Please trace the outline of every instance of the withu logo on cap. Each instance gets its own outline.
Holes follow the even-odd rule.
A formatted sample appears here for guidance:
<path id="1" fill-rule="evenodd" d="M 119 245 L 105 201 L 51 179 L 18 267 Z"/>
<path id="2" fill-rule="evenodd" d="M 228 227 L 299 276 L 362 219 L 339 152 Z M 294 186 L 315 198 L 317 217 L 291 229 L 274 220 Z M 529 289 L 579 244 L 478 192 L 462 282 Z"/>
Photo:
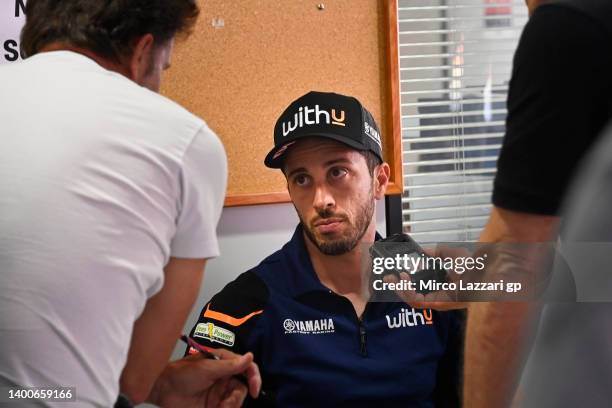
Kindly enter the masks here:
<path id="1" fill-rule="evenodd" d="M 345 111 L 340 109 L 339 114 L 335 109 L 331 109 L 331 113 L 323 109 L 320 109 L 318 104 L 313 108 L 309 108 L 308 106 L 300 107 L 297 113 L 295 113 L 293 121 L 282 122 L 282 126 L 283 136 L 286 136 L 298 128 L 301 128 L 305 125 L 317 125 L 321 123 L 321 117 L 325 119 L 325 123 L 340 126 L 346 126 L 345 121 Z"/>

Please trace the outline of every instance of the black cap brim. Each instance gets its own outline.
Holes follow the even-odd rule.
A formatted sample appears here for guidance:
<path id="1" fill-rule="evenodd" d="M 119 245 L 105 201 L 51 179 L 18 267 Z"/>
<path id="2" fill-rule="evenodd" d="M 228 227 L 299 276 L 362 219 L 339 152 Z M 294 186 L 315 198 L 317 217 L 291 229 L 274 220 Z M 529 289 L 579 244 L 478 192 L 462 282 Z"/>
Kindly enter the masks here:
<path id="1" fill-rule="evenodd" d="M 319 137 L 331 139 L 342 143 L 359 151 L 369 150 L 356 140 L 350 138 L 335 134 L 321 132 L 321 133 L 314 134 L 306 137 L 302 135 L 299 139 L 289 140 L 283 144 L 272 149 L 266 156 L 264 163 L 267 167 L 272 168 L 279 169 L 283 167 L 284 160 L 289 149 L 288 149 L 287 145 L 291 145 L 308 137 Z"/>

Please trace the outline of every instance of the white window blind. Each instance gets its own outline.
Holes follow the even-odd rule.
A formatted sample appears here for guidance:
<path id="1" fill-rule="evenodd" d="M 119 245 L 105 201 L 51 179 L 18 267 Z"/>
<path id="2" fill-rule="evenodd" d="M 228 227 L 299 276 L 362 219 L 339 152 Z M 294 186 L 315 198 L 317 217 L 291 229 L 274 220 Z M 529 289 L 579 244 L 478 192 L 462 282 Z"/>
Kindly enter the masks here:
<path id="1" fill-rule="evenodd" d="M 404 185 L 402 201 L 403 229 L 421 242 L 473 241 L 477 239 L 491 209 L 491 194 L 497 159 L 505 128 L 506 100 L 514 52 L 527 17 L 527 9 L 523 0 L 398 0 L 399 47 Z"/>

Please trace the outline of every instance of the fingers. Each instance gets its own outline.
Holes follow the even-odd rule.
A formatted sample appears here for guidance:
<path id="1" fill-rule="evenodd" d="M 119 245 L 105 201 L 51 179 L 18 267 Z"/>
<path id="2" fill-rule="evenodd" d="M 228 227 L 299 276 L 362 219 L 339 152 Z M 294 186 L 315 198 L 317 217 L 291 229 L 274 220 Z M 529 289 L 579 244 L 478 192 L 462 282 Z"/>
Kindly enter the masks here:
<path id="1" fill-rule="evenodd" d="M 425 295 L 414 290 L 397 290 L 396 292 L 401 299 L 412 307 L 420 309 L 432 309 L 441 311 L 459 309 L 465 308 L 467 306 L 465 303 L 457 302 L 451 297 L 447 291 L 440 291 L 430 292 Z M 395 283 L 400 282 L 396 275 L 388 275 L 383 278 L 384 282 Z M 407 273 L 403 272 L 399 275 L 402 280 L 409 281 L 410 277 Z"/>
<path id="2" fill-rule="evenodd" d="M 225 396 L 218 406 L 221 408 L 236 408 L 241 407 L 247 395 L 247 389 L 243 384 L 233 378 L 228 384 L 226 390 Z"/>
<path id="3" fill-rule="evenodd" d="M 446 258 L 447 257 L 453 258 L 469 256 L 472 254 L 469 250 L 463 247 L 458 247 L 441 244 L 437 244 L 435 248 L 430 248 L 424 251 L 429 255 L 436 257 Z"/>
<path id="4" fill-rule="evenodd" d="M 425 247 L 424 246 L 423 251 L 427 256 L 434 257 L 438 256 L 438 247 Z"/>
<path id="5" fill-rule="evenodd" d="M 396 292 L 401 299 L 405 302 L 414 307 L 418 307 L 415 305 L 422 303 L 424 300 L 424 296 L 421 294 L 413 290 L 397 290 Z M 389 283 L 397 283 L 401 280 L 409 281 L 410 279 L 406 273 L 402 272 L 399 279 L 396 275 L 388 275 L 383 278 L 383 281 Z"/>
<path id="6" fill-rule="evenodd" d="M 220 407 L 224 399 L 228 398 L 229 392 L 229 385 L 232 377 L 226 377 L 228 378 L 221 379 L 215 382 L 209 389 L 207 393 L 206 400 L 205 408 L 215 408 Z M 247 388 L 243 386 L 243 388 Z"/>
<path id="7" fill-rule="evenodd" d="M 239 381 L 232 377 L 227 378 L 216 381 L 209 391 L 206 400 L 206 408 L 229 407 L 240 407 L 247 395 L 247 387 Z"/>
<path id="8" fill-rule="evenodd" d="M 224 349 L 218 349 L 213 352 L 222 359 L 216 361 L 214 360 L 202 360 L 204 364 L 208 366 L 206 371 L 209 376 L 210 380 L 215 380 L 243 373 L 248 369 L 253 362 L 253 353 L 247 353 L 241 356 Z"/>
<path id="9" fill-rule="evenodd" d="M 259 396 L 261 388 L 262 382 L 259 369 L 257 365 L 253 361 L 246 370 L 245 374 L 249 388 L 249 392 L 251 397 L 256 398 Z"/>
<path id="10" fill-rule="evenodd" d="M 236 371 L 231 374 L 244 374 L 248 385 L 250 395 L 255 398 L 259 395 L 262 382 L 258 366 L 253 361 L 253 353 L 247 353 L 242 357 L 248 357 L 248 363 L 242 364 L 238 364 L 235 368 Z M 231 361 L 237 359 L 238 355 L 227 350 L 223 349 L 218 349 L 214 351 L 221 359 L 221 363 L 225 360 Z"/>

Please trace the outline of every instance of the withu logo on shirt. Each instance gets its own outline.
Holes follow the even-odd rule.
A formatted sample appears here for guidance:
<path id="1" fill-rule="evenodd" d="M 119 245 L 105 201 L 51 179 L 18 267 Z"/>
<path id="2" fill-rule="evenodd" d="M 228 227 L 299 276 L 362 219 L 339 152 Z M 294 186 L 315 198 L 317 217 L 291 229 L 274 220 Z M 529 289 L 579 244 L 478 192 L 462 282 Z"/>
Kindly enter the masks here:
<path id="1" fill-rule="evenodd" d="M 282 124 L 283 136 L 287 136 L 293 131 L 306 125 L 311 125 L 320 124 L 322 119 L 324 119 L 324 123 L 345 127 L 345 111 L 342 110 L 338 113 L 335 109 L 331 109 L 331 112 L 321 109 L 318 104 L 313 108 L 309 108 L 308 106 L 300 107 L 297 113 L 295 113 L 293 121 L 283 122 Z"/>
<path id="2" fill-rule="evenodd" d="M 406 309 L 402 308 L 397 316 L 391 317 L 387 314 L 386 317 L 387 322 L 390 329 L 406 327 L 412 327 L 422 325 L 429 325 L 433 324 L 433 315 L 431 309 L 423 309 L 423 312 L 417 312 L 414 308 Z"/>

